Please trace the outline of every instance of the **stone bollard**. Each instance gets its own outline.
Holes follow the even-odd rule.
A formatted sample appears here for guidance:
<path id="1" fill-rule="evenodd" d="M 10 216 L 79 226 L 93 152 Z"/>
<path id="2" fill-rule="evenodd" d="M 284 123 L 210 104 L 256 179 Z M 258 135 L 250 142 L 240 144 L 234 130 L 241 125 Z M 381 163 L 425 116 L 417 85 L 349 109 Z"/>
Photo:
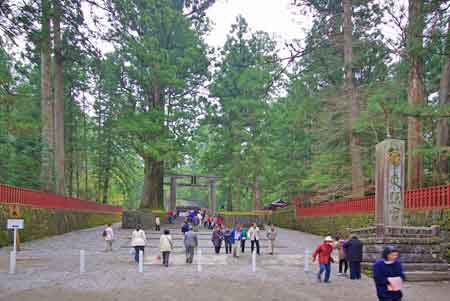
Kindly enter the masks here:
<path id="1" fill-rule="evenodd" d="M 16 251 L 11 251 L 10 254 L 10 259 L 9 270 L 9 274 L 15 274 L 16 270 Z"/>
<path id="2" fill-rule="evenodd" d="M 144 257 L 143 252 L 141 249 L 139 252 L 139 272 L 142 273 L 143 273 L 143 267 Z"/>
<path id="3" fill-rule="evenodd" d="M 202 267 L 201 263 L 202 257 L 202 251 L 199 247 L 197 257 L 197 270 L 198 272 L 202 272 Z"/>
<path id="4" fill-rule="evenodd" d="M 309 263 L 310 257 L 310 253 L 308 249 L 306 248 L 305 247 L 304 258 L 304 272 L 306 273 L 310 271 Z"/>
<path id="5" fill-rule="evenodd" d="M 80 274 L 82 274 L 86 272 L 85 265 L 85 250 L 80 250 Z"/>
<path id="6" fill-rule="evenodd" d="M 252 254 L 252 272 L 255 273 L 256 271 L 256 250 L 254 250 Z"/>

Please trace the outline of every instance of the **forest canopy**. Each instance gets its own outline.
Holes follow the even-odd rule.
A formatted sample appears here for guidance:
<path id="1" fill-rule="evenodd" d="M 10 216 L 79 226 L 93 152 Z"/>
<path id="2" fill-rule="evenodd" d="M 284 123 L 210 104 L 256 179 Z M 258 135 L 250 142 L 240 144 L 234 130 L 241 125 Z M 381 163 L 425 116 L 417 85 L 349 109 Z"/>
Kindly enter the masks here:
<path id="1" fill-rule="evenodd" d="M 293 0 L 289 8 L 299 20 L 307 14 L 312 20 L 306 33 L 299 32 L 299 38 L 282 44 L 272 33 L 254 30 L 242 15 L 237 16 L 222 47 L 213 47 L 205 41 L 215 22 L 208 17 L 208 10 L 215 5 L 216 0 L 61 0 L 19 1 L 8 0 L 0 2 L 0 183 L 41 190 L 133 208 L 163 208 L 169 194 L 169 175 L 184 173 L 219 176 L 217 206 L 233 210 L 254 209 L 280 198 L 290 200 L 301 193 L 325 195 L 325 201 L 373 194 L 374 178 L 374 146 L 389 136 L 404 140 L 407 146 L 407 189 L 449 183 L 449 132 L 450 42 L 449 1 Z M 200 188 L 179 187 L 177 198 L 207 203 L 208 191 Z"/>

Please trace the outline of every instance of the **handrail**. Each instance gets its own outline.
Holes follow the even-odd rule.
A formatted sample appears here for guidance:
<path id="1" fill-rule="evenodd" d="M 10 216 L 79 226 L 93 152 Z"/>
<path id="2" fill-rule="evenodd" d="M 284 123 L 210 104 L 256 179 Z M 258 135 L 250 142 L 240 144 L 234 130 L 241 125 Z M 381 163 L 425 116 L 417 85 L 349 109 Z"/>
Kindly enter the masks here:
<path id="1" fill-rule="evenodd" d="M 318 216 L 337 215 L 363 213 L 373 213 L 375 210 L 375 197 L 373 196 L 360 198 L 339 200 L 315 205 L 308 207 L 303 207 L 296 197 L 296 205 L 297 203 L 296 212 L 297 216 Z M 405 193 L 405 208 L 411 210 L 424 210 L 446 208 L 450 208 L 450 185 L 442 185 L 444 186 L 439 186 L 410 190 Z"/>
<path id="2" fill-rule="evenodd" d="M 0 184 L 0 204 L 13 204 L 28 207 L 38 208 L 61 209 L 83 211 L 90 211 L 112 213 L 120 213 L 123 211 L 122 207 L 105 204 L 101 204 L 96 202 L 84 200 L 78 198 L 59 195 L 47 192 L 39 191 L 2 184 Z"/>

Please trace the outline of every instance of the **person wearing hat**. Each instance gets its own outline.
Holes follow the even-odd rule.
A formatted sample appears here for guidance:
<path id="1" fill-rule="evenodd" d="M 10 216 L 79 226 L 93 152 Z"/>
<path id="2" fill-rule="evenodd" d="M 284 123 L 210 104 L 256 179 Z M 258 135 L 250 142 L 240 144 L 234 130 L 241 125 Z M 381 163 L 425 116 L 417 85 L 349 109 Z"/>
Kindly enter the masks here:
<path id="1" fill-rule="evenodd" d="M 401 301 L 403 295 L 401 290 L 403 281 L 405 280 L 405 276 L 403 272 L 403 268 L 401 263 L 398 259 L 400 254 L 396 248 L 392 246 L 386 246 L 382 253 L 382 259 L 376 261 L 376 262 L 373 266 L 373 276 L 379 301 Z"/>
<path id="2" fill-rule="evenodd" d="M 331 236 L 327 236 L 324 240 L 324 242 L 319 245 L 316 249 L 312 256 L 313 264 L 318 256 L 319 267 L 319 271 L 317 275 L 318 282 L 322 282 L 322 275 L 325 271 L 324 283 L 329 283 L 331 274 L 331 263 L 333 260 L 331 256 L 333 249 L 333 239 Z"/>

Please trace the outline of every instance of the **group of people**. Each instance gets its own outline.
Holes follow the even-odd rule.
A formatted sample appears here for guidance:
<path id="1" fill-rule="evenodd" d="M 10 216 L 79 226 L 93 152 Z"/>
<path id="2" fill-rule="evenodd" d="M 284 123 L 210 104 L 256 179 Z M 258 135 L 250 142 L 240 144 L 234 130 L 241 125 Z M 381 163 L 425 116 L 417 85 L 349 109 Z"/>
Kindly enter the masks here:
<path id="1" fill-rule="evenodd" d="M 337 236 L 334 240 L 331 236 L 327 236 L 321 244 L 316 249 L 312 255 L 312 261 L 315 262 L 318 258 L 319 268 L 317 276 L 317 281 L 322 282 L 322 275 L 324 274 L 323 282 L 329 283 L 331 274 L 331 265 L 334 261 L 332 254 L 333 250 L 337 250 L 338 256 L 339 271 L 338 275 L 343 276 L 347 276 L 348 268 L 350 271 L 350 279 L 355 280 L 361 279 L 361 264 L 363 257 L 363 243 L 358 239 L 356 235 L 352 235 L 347 241 Z M 402 283 L 405 279 L 401 263 L 398 259 L 400 254 L 398 250 L 392 246 L 386 246 L 381 255 L 381 259 L 376 261 L 373 266 L 373 275 L 378 297 L 380 301 L 400 301 L 402 298 Z"/>
<path id="2" fill-rule="evenodd" d="M 333 258 L 333 251 L 337 252 L 339 270 L 338 275 L 348 277 L 353 280 L 361 279 L 361 264 L 363 257 L 363 244 L 356 235 L 352 235 L 347 241 L 338 236 L 334 238 L 327 236 L 321 244 L 319 244 L 312 255 L 312 262 L 319 262 L 319 270 L 317 274 L 317 281 L 329 283 L 331 276 L 331 264 L 335 262 Z M 400 252 L 394 246 L 386 246 L 381 255 L 381 259 L 377 260 L 373 266 L 373 275 L 379 301 L 402 301 L 402 284 L 405 279 L 401 262 L 399 260 Z M 247 229 L 240 224 L 236 224 L 234 228 L 229 228 L 223 225 L 215 225 L 211 238 L 216 254 L 219 254 L 224 241 L 225 254 L 231 254 L 236 257 L 245 252 L 246 241 L 250 240 L 252 254 L 256 247 L 256 253 L 260 256 L 260 228 L 254 223 Z M 181 229 L 184 236 L 184 242 L 186 257 L 186 263 L 193 264 L 195 250 L 198 246 L 198 233 L 194 231 L 195 217 L 190 222 L 186 220 Z M 139 224 L 132 233 L 131 242 L 133 249 L 135 262 L 139 263 L 139 254 L 144 252 L 147 241 L 146 234 Z M 162 264 L 168 268 L 170 254 L 173 250 L 174 243 L 169 230 L 165 229 L 160 238 L 160 251 L 162 255 Z M 266 236 L 269 243 L 269 254 L 273 255 L 277 236 L 277 230 L 272 223 L 266 232 Z M 112 251 L 112 245 L 114 238 L 114 232 L 111 224 L 108 224 L 102 234 L 106 244 L 106 252 Z M 156 226 L 159 232 L 160 220 Z"/>
<path id="3" fill-rule="evenodd" d="M 225 254 L 231 254 L 235 257 L 239 257 L 240 253 L 245 253 L 246 240 L 250 240 L 251 254 L 256 250 L 256 254 L 260 256 L 260 244 L 261 230 L 254 222 L 248 229 L 244 228 L 241 224 L 237 224 L 233 229 L 219 224 L 214 227 L 211 239 L 216 254 L 219 254 L 224 242 Z M 198 238 L 197 234 L 198 230 L 194 227 L 198 225 L 195 221 L 196 215 L 191 219 L 186 219 L 181 228 L 181 231 L 184 237 L 184 242 L 186 257 L 186 263 L 192 264 L 196 248 L 198 247 Z M 139 254 L 144 252 L 147 241 L 146 234 L 140 225 L 137 225 L 135 230 L 132 233 L 131 244 L 133 249 L 135 263 L 139 263 Z M 170 254 L 174 247 L 173 240 L 169 230 L 166 228 L 160 238 L 160 251 L 162 255 L 162 262 L 164 266 L 168 266 Z M 275 241 L 277 237 L 276 227 L 272 224 L 266 232 L 266 236 L 268 241 L 268 253 L 273 256 L 275 247 Z M 107 242 L 107 251 L 110 247 L 109 234 L 112 229 L 109 224 L 105 231 L 109 236 L 104 238 Z M 156 231 L 160 231 L 160 220 L 158 216 L 155 221 L 156 227 Z"/>
<path id="4" fill-rule="evenodd" d="M 136 263 L 139 263 L 139 255 L 142 250 L 142 254 L 144 254 L 146 243 L 147 245 L 147 239 L 145 231 L 142 229 L 141 225 L 137 225 L 135 229 L 132 233 L 131 240 L 131 245 L 133 249 L 132 250 L 134 254 L 134 259 Z M 162 234 L 160 238 L 160 250 L 162 257 L 162 264 L 167 267 L 169 264 L 169 260 L 170 254 L 174 247 L 174 243 L 169 229 L 165 229 Z M 156 226 L 159 228 L 159 225 Z"/>
<path id="5" fill-rule="evenodd" d="M 255 222 L 247 229 L 240 224 L 236 224 L 234 228 L 230 228 L 218 225 L 213 229 L 211 240 L 213 244 L 216 254 L 219 254 L 224 241 L 225 251 L 226 254 L 233 254 L 234 257 L 239 257 L 239 253 L 245 253 L 245 249 L 246 241 L 249 240 L 251 245 L 251 253 L 253 253 L 256 247 L 256 254 L 260 256 L 260 229 Z M 274 255 L 275 241 L 277 237 L 277 232 L 273 224 L 271 225 L 266 234 L 269 244 L 269 254 Z"/>
<path id="6" fill-rule="evenodd" d="M 211 230 L 215 228 L 215 226 L 223 226 L 224 222 L 224 221 L 223 217 L 217 214 L 218 215 L 210 216 L 206 211 L 206 210 L 201 211 L 199 210 L 190 210 L 185 212 L 179 213 L 185 217 L 185 222 L 189 223 L 193 228 L 196 233 L 201 226 L 202 226 L 206 229 L 211 229 Z"/>
<path id="7" fill-rule="evenodd" d="M 332 254 L 333 250 L 338 250 L 339 276 L 347 276 L 348 267 L 350 270 L 350 279 L 356 280 L 361 278 L 361 266 L 363 251 L 363 243 L 355 236 L 350 237 L 347 241 L 337 237 L 334 240 L 331 236 L 327 236 L 324 240 L 316 249 L 312 255 L 314 263 L 318 258 L 319 266 L 319 271 L 317 277 L 318 281 L 322 283 L 322 274 L 326 273 L 323 280 L 325 283 L 329 282 L 331 274 L 331 265 L 334 261 Z"/>

